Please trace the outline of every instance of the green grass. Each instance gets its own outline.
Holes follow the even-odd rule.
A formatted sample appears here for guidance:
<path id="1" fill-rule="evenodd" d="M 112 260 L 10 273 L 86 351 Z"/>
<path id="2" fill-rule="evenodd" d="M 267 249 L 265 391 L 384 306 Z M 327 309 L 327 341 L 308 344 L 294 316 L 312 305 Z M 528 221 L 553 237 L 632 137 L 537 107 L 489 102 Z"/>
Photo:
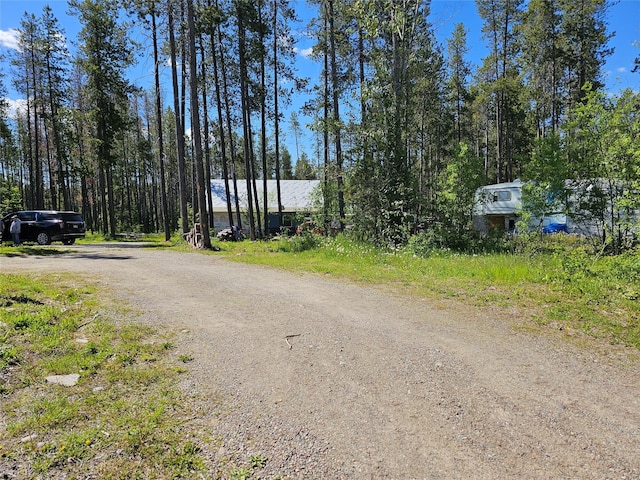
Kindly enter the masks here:
<path id="1" fill-rule="evenodd" d="M 538 327 L 576 337 L 580 334 L 609 343 L 640 348 L 640 269 L 640 255 L 636 252 L 616 257 L 599 256 L 576 244 L 574 239 L 558 239 L 538 250 L 544 252 L 526 255 L 507 254 L 465 255 L 439 251 L 426 258 L 414 255 L 406 250 L 382 250 L 341 237 L 334 239 L 317 241 L 317 246 L 300 252 L 290 246 L 291 240 L 230 243 L 221 244 L 222 254 L 232 261 L 265 265 L 289 270 L 313 272 L 338 279 L 392 289 L 399 293 L 439 300 L 453 299 L 469 307 L 490 309 L 494 315 L 512 319 L 519 326 L 529 328 Z"/>
<path id="2" fill-rule="evenodd" d="M 64 475 L 70 478 L 197 478 L 206 470 L 199 446 L 200 439 L 188 429 L 189 407 L 178 386 L 185 364 L 178 359 L 169 335 L 143 326 L 112 321 L 92 286 L 75 277 L 62 275 L 42 277 L 0 274 L 0 397 L 4 429 L 0 427 L 0 464 L 20 478 L 46 478 Z M 80 378 L 77 386 L 67 387 L 45 383 L 47 375 L 78 373 Z"/>

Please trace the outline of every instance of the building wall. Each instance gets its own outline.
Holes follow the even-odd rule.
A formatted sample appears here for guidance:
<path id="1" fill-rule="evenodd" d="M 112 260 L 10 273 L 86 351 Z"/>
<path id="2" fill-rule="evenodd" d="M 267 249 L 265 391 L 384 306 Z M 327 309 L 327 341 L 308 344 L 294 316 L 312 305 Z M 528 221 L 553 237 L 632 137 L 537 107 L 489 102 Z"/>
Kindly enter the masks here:
<path id="1" fill-rule="evenodd" d="M 216 233 L 226 228 L 230 227 L 231 223 L 226 212 L 213 212 L 214 222 L 213 227 Z M 283 212 L 283 227 L 287 228 L 294 232 L 297 225 L 296 220 L 298 217 L 298 212 Z M 268 227 L 271 234 L 279 233 L 281 227 L 277 213 L 268 213 L 269 224 Z M 249 220 L 247 215 L 245 213 L 241 213 L 241 219 L 244 232 L 248 231 Z M 261 214 L 260 222 L 263 223 L 263 217 Z M 234 225 L 236 222 L 236 217 L 234 216 Z"/>

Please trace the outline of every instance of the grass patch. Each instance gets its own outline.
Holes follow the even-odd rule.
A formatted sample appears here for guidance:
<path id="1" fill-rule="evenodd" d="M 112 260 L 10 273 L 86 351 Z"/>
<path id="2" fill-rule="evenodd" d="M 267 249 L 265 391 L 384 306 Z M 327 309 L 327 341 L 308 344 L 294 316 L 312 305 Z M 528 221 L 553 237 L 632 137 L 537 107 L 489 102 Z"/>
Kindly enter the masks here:
<path id="1" fill-rule="evenodd" d="M 310 248 L 298 250 L 290 246 L 293 240 L 283 239 L 278 241 L 227 243 L 221 244 L 222 254 L 232 261 L 265 265 L 289 270 L 313 272 L 349 281 L 390 288 L 405 294 L 434 299 L 451 299 L 477 307 L 491 309 L 497 315 L 503 313 L 522 326 L 536 326 L 572 334 L 579 332 L 608 343 L 640 348 L 640 269 L 640 253 L 634 252 L 615 257 L 599 256 L 576 243 L 575 239 L 559 237 L 555 244 L 545 238 L 546 245 L 535 254 L 497 254 L 467 255 L 444 251 L 431 251 L 427 258 L 418 256 L 407 250 L 383 250 L 340 236 L 336 238 L 317 239 Z"/>
<path id="2" fill-rule="evenodd" d="M 123 325 L 110 321 L 93 288 L 74 277 L 61 275 L 42 277 L 0 274 L 0 416 L 0 474 L 13 478 L 199 478 L 205 470 L 198 439 L 188 427 L 189 407 L 178 387 L 181 372 L 185 371 L 183 362 L 177 359 L 169 336 L 140 325 Z M 45 382 L 47 376 L 71 373 L 80 374 L 77 385 L 68 387 Z"/>
<path id="3" fill-rule="evenodd" d="M 64 246 L 60 244 L 59 248 L 52 248 L 48 246 L 44 247 L 38 245 L 22 244 L 18 247 L 9 246 L 9 245 L 5 243 L 0 245 L 0 256 L 13 257 L 21 257 L 33 255 L 34 256 L 51 256 L 62 255 L 71 251 L 69 246 Z"/>

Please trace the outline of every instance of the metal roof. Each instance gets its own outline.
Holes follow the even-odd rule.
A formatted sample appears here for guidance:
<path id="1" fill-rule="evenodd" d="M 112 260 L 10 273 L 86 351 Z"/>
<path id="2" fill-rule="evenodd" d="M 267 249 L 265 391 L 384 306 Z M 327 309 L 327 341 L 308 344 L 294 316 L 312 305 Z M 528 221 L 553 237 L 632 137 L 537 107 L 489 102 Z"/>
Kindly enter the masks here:
<path id="1" fill-rule="evenodd" d="M 282 209 L 287 212 L 308 211 L 314 209 L 314 191 L 319 191 L 320 180 L 280 180 L 280 185 Z M 211 181 L 212 201 L 212 212 L 227 212 L 225 186 L 225 181 L 221 179 L 215 179 Z M 276 180 L 267 180 L 267 196 L 268 210 L 273 211 L 278 211 Z M 247 184 L 246 179 L 238 179 L 237 183 L 239 204 L 242 211 L 247 211 Z M 256 180 L 256 188 L 258 192 L 259 202 L 261 208 L 263 203 L 263 180 Z M 232 208 L 235 208 L 235 199 L 232 180 L 229 180 L 231 194 Z"/>

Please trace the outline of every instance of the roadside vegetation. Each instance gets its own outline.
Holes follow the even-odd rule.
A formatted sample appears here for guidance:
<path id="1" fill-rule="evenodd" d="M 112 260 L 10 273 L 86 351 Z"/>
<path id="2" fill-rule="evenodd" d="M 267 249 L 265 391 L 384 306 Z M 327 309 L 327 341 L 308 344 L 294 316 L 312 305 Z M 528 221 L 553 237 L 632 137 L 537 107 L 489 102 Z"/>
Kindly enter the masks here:
<path id="1" fill-rule="evenodd" d="M 616 256 L 602 254 L 589 242 L 574 236 L 563 235 L 539 237 L 535 235 L 495 239 L 480 246 L 474 245 L 471 253 L 435 246 L 429 233 L 417 235 L 403 248 L 379 248 L 342 236 L 326 238 L 307 232 L 303 234 L 268 242 L 219 243 L 223 254 L 233 261 L 261 264 L 291 270 L 308 271 L 347 280 L 394 289 L 399 292 L 433 300 L 452 299 L 470 306 L 491 308 L 495 315 L 507 316 L 523 328 L 540 328 L 570 336 L 577 340 L 595 338 L 609 344 L 640 348 L 640 253 L 633 249 Z"/>
<path id="2" fill-rule="evenodd" d="M 175 352 L 170 333 L 160 333 L 144 326 L 117 322 L 112 319 L 94 288 L 78 278 L 64 275 L 26 276 L 2 273 L 0 277 L 0 400 L 0 478 L 155 478 L 159 479 L 189 477 L 204 466 L 197 439 L 184 426 L 190 414 L 188 402 L 184 402 L 178 384 L 181 374 L 186 371 L 183 358 Z M 78 384 L 65 386 L 46 381 L 48 376 L 79 374 Z M 20 247 L 23 254 L 35 253 L 28 247 Z"/>

